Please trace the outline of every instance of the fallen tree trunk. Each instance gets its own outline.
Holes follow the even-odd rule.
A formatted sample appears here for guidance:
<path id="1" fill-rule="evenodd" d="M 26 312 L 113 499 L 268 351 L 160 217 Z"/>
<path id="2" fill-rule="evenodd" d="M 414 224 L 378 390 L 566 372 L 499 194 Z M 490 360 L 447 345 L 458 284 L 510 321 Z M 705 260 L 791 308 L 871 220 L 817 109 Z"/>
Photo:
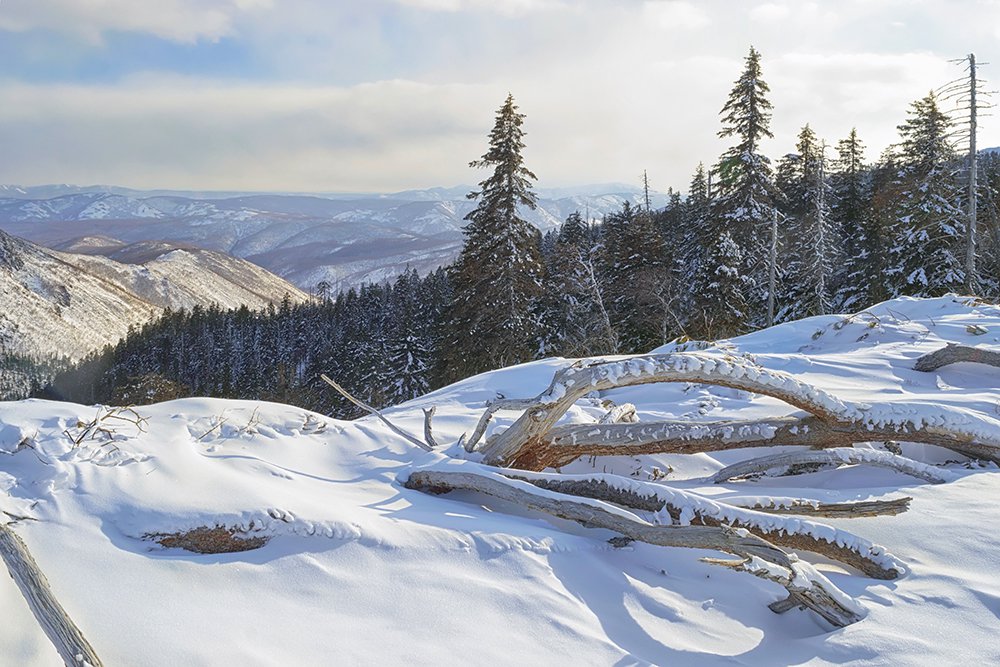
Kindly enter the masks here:
<path id="1" fill-rule="evenodd" d="M 101 667 L 102 663 L 92 647 L 55 597 L 46 579 L 24 543 L 7 525 L 0 524 L 0 553 L 12 578 L 18 586 L 39 624 L 60 655 L 67 667 Z"/>
<path id="2" fill-rule="evenodd" d="M 611 530 L 629 539 L 659 546 L 694 548 L 720 551 L 741 557 L 741 567 L 758 569 L 771 580 L 783 586 L 796 603 L 811 609 L 835 626 L 842 627 L 860 620 L 864 615 L 863 609 L 810 566 L 764 540 L 749 533 L 726 527 L 654 525 L 644 521 L 628 511 L 603 502 L 570 497 L 535 487 L 527 482 L 507 478 L 494 472 L 465 470 L 457 465 L 455 470 L 428 469 L 411 472 L 405 483 L 406 487 L 434 493 L 441 493 L 458 489 L 478 492 L 557 517 L 574 521 L 588 527 Z"/>
<path id="3" fill-rule="evenodd" d="M 493 415 L 500 409 L 519 409 L 525 411 L 509 428 L 490 438 L 478 449 L 487 464 L 533 470 L 562 466 L 581 456 L 693 453 L 747 447 L 796 445 L 825 448 L 842 447 L 855 443 L 897 440 L 937 445 L 970 457 L 1000 462 L 1000 434 L 990 438 L 981 435 L 986 429 L 966 414 L 926 414 L 926 410 L 878 410 L 868 405 L 846 403 L 819 389 L 780 372 L 766 370 L 742 358 L 710 358 L 704 355 L 681 353 L 571 366 L 557 372 L 547 390 L 532 399 L 505 399 L 492 403 L 482 415 L 471 438 L 465 444 L 467 450 L 475 448 Z M 572 424 L 556 427 L 556 423 L 579 398 L 593 391 L 660 382 L 693 382 L 740 389 L 776 398 L 812 413 L 804 418 L 788 417 L 752 421 L 699 423 L 679 421 L 606 424 Z M 957 416 L 968 423 L 953 425 Z M 992 421 L 987 428 L 998 428 Z"/>
<path id="4" fill-rule="evenodd" d="M 867 449 L 834 448 L 823 450 L 815 450 L 778 454 L 746 460 L 726 467 L 714 474 L 711 479 L 716 484 L 740 477 L 766 474 L 769 470 L 806 464 L 867 465 L 888 468 L 934 484 L 939 484 L 952 481 L 955 477 L 948 471 L 921 463 L 886 451 Z"/>
<path id="5" fill-rule="evenodd" d="M 485 462 L 492 464 L 506 464 L 514 458 L 521 447 L 540 441 L 544 436 L 578 399 L 593 391 L 655 383 L 693 382 L 728 387 L 774 397 L 832 423 L 843 421 L 851 411 L 843 402 L 821 390 L 803 383 L 787 374 L 768 370 L 742 358 L 679 353 L 633 357 L 620 361 L 576 364 L 556 372 L 548 389 L 533 399 L 507 399 L 494 402 L 482 416 L 472 436 L 466 443 L 467 450 L 475 446 L 495 412 L 501 409 L 521 409 L 526 411 L 510 428 L 489 440 L 481 449 Z"/>
<path id="6" fill-rule="evenodd" d="M 505 478 L 523 481 L 544 489 L 567 495 L 589 498 L 652 513 L 655 522 L 682 525 L 699 524 L 712 527 L 725 526 L 743 528 L 775 545 L 813 552 L 850 566 L 874 578 L 890 580 L 897 578 L 903 569 L 901 564 L 881 547 L 851 533 L 805 519 L 788 519 L 717 501 L 661 484 L 654 484 L 607 474 L 575 475 L 528 473 L 506 469 L 496 469 Z"/>
<path id="7" fill-rule="evenodd" d="M 914 365 L 915 370 L 926 372 L 932 372 L 950 364 L 962 362 L 974 363 L 996 367 L 1000 367 L 1000 351 L 955 344 L 950 344 L 942 348 L 918 358 Z"/>

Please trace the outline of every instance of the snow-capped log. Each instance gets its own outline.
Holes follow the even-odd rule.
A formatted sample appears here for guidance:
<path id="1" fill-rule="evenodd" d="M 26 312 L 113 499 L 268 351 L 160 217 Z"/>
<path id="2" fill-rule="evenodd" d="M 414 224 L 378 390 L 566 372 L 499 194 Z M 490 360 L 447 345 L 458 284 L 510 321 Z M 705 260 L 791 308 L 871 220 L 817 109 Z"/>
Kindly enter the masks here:
<path id="1" fill-rule="evenodd" d="M 933 484 L 939 484 L 951 481 L 955 478 L 949 471 L 922 463 L 887 451 L 867 449 L 841 448 L 831 448 L 822 450 L 811 450 L 777 454 L 742 461 L 722 469 L 712 476 L 712 482 L 717 484 L 741 477 L 766 474 L 772 470 L 806 464 L 867 465 L 888 468 Z"/>
<path id="2" fill-rule="evenodd" d="M 982 364 L 1000 368 L 1000 351 L 955 344 L 949 344 L 944 347 L 918 358 L 914 365 L 916 371 L 931 372 L 950 364 L 962 362 Z"/>
<path id="3" fill-rule="evenodd" d="M 908 511 L 912 497 L 905 497 L 886 500 L 871 500 L 837 503 L 826 503 L 799 498 L 778 498 L 774 497 L 760 498 L 734 498 L 730 497 L 726 499 L 727 504 L 770 514 L 813 516 L 832 518 L 863 518 L 879 516 L 892 516 Z"/>
<path id="4" fill-rule="evenodd" d="M 467 449 L 476 446 L 493 414 L 502 409 L 526 411 L 509 429 L 489 440 L 481 449 L 486 461 L 492 463 L 510 460 L 524 444 L 544 436 L 576 401 L 590 392 L 661 382 L 694 382 L 743 390 L 774 397 L 832 423 L 840 422 L 850 410 L 842 401 L 822 390 L 804 383 L 787 374 L 766 369 L 744 357 L 703 355 L 690 353 L 633 356 L 617 361 L 582 360 L 556 372 L 548 388 L 533 399 L 504 399 L 492 403 L 481 418 L 473 435 L 466 443 Z"/>
<path id="5" fill-rule="evenodd" d="M 520 480 L 553 492 L 607 502 L 650 513 L 653 524 L 724 526 L 743 528 L 775 545 L 813 552 L 848 565 L 874 578 L 895 580 L 906 568 L 882 547 L 849 532 L 806 519 L 782 517 L 720 502 L 658 483 L 646 482 L 604 473 L 576 475 L 520 472 L 507 469 L 494 469 L 508 479 Z"/>
<path id="6" fill-rule="evenodd" d="M 35 617 L 67 667 L 79 667 L 86 665 L 93 667 L 101 667 L 102 663 L 92 647 L 55 597 L 44 575 L 22 540 L 6 524 L 0 524 L 0 553 L 12 578 L 16 583 Z"/>
<path id="7" fill-rule="evenodd" d="M 576 522 L 588 527 L 610 530 L 632 540 L 660 546 L 693 548 L 719 551 L 740 557 L 743 562 L 772 574 L 766 578 L 783 586 L 797 605 L 809 608 L 836 627 L 842 627 L 862 619 L 865 613 L 863 608 L 816 571 L 774 545 L 746 531 L 727 527 L 657 525 L 647 522 L 625 509 L 599 500 L 569 496 L 540 488 L 522 480 L 508 478 L 487 468 L 453 465 L 412 471 L 404 482 L 406 487 L 432 493 L 442 493 L 454 490 L 466 490 L 481 493 L 533 510 Z"/>
<path id="8" fill-rule="evenodd" d="M 900 404 L 867 405 L 848 402 L 782 372 L 765 369 L 745 357 L 677 353 L 634 357 L 612 361 L 581 361 L 556 372 L 548 389 L 532 399 L 503 399 L 490 404 L 481 417 L 471 438 L 464 445 L 469 452 L 475 449 L 493 415 L 501 409 L 525 411 L 511 426 L 478 448 L 487 464 L 534 470 L 557 467 L 584 455 L 630 455 L 664 453 L 691 453 L 758 446 L 805 445 L 816 447 L 838 447 L 860 442 L 898 440 L 937 445 L 971 457 L 1000 462 L 1000 424 L 973 420 L 966 414 L 951 413 L 929 414 L 926 409 Z M 553 427 L 577 400 L 591 392 L 659 382 L 692 382 L 738 389 L 776 398 L 807 412 L 812 416 L 725 423 L 649 422 L 634 424 L 575 424 Z"/>

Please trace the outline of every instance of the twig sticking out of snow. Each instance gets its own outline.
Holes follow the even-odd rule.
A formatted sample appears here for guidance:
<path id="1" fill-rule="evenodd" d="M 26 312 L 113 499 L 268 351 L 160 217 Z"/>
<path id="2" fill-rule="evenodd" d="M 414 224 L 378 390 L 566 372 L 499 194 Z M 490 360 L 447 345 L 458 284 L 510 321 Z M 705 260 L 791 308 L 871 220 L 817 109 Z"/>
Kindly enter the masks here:
<path id="1" fill-rule="evenodd" d="M 395 433 L 421 449 L 428 451 L 433 451 L 433 445 L 424 442 L 396 426 L 390 421 L 378 410 L 366 404 L 355 397 L 348 392 L 340 385 L 331 379 L 326 375 L 322 373 L 321 378 L 345 398 L 357 406 L 377 417 L 391 429 Z M 425 431 L 428 422 L 425 414 Z"/>
<path id="2" fill-rule="evenodd" d="M 939 484 L 954 480 L 955 476 L 948 471 L 882 450 L 843 448 L 821 449 L 771 455 L 742 461 L 724 468 L 713 475 L 711 481 L 716 484 L 740 477 L 764 474 L 773 469 L 806 464 L 867 465 L 889 468 L 933 484 Z"/>
<path id="3" fill-rule="evenodd" d="M 783 586 L 797 604 L 811 609 L 835 626 L 841 627 L 862 619 L 865 611 L 857 603 L 812 569 L 772 544 L 743 530 L 726 527 L 655 525 L 648 523 L 629 511 L 603 501 L 569 496 L 544 489 L 522 480 L 508 478 L 487 468 L 470 465 L 453 465 L 461 462 L 450 462 L 411 472 L 405 483 L 406 487 L 440 494 L 453 490 L 469 490 L 489 495 L 534 510 L 579 523 L 586 526 L 611 530 L 633 540 L 661 546 L 708 549 L 740 556 L 744 571 L 759 570 L 768 574 L 767 578 Z"/>

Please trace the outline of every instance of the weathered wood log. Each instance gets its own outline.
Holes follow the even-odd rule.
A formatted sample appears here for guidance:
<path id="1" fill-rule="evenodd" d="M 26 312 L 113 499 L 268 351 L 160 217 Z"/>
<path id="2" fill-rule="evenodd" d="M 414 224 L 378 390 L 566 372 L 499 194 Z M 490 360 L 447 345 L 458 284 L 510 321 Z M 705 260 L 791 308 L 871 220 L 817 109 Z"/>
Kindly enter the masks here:
<path id="1" fill-rule="evenodd" d="M 827 423 L 842 422 L 850 411 L 846 404 L 824 391 L 806 384 L 785 373 L 765 369 L 744 358 L 704 355 L 689 353 L 671 354 L 638 356 L 616 361 L 580 362 L 556 372 L 548 389 L 532 399 L 506 399 L 493 403 L 482 416 L 472 437 L 466 442 L 467 449 L 475 446 L 495 412 L 501 409 L 522 409 L 524 413 L 510 428 L 489 440 L 481 449 L 485 462 L 492 464 L 509 464 L 520 448 L 541 441 L 544 436 L 577 400 L 590 392 L 644 384 L 685 382 L 702 383 L 748 391 L 773 397 L 815 415 Z"/>
<path id="2" fill-rule="evenodd" d="M 962 362 L 981 364 L 1000 368 L 1000 351 L 955 344 L 949 344 L 944 347 L 918 358 L 914 365 L 916 371 L 931 372 L 950 364 Z"/>
<path id="3" fill-rule="evenodd" d="M 901 565 L 881 548 L 851 533 L 804 519 L 783 520 L 770 514 L 720 502 L 661 484 L 648 483 L 607 474 L 573 475 L 522 472 L 509 469 L 495 469 L 504 477 L 529 483 L 535 486 L 562 494 L 593 499 L 651 513 L 667 515 L 671 523 L 689 523 L 715 527 L 724 526 L 743 528 L 777 546 L 809 551 L 850 566 L 874 578 L 890 580 L 899 577 Z"/>
<path id="4" fill-rule="evenodd" d="M 507 429 L 489 439 L 479 450 L 487 464 L 534 470 L 561 466 L 581 456 L 626 455 L 703 452 L 746 447 L 796 445 L 824 448 L 841 447 L 860 442 L 902 441 L 936 445 L 972 457 L 1000 463 L 1000 434 L 987 438 L 975 422 L 971 427 L 950 424 L 950 414 L 926 415 L 917 421 L 904 416 L 896 420 L 866 405 L 846 403 L 817 388 L 779 372 L 766 370 L 744 359 L 681 353 L 634 358 L 610 362 L 578 363 L 557 372 L 547 390 L 532 399 L 506 399 L 492 403 L 481 417 L 467 447 L 471 452 L 497 409 L 521 409 L 525 412 Z M 572 424 L 554 427 L 575 401 L 592 391 L 652 383 L 684 381 L 736 388 L 775 397 L 812 414 L 802 418 L 793 417 L 737 422 L 645 422 L 637 424 Z"/>
<path id="5" fill-rule="evenodd" d="M 102 663 L 92 647 L 55 597 L 47 580 L 22 540 L 6 525 L 0 524 L 0 553 L 11 576 L 21 591 L 37 621 L 68 667 L 101 667 Z"/>
<path id="6" fill-rule="evenodd" d="M 814 611 L 833 625 L 842 627 L 863 618 L 863 612 L 857 604 L 812 568 L 766 541 L 747 532 L 724 527 L 653 525 L 625 510 L 599 501 L 574 498 L 540 489 L 526 482 L 506 478 L 496 473 L 462 470 L 447 471 L 434 469 L 413 471 L 405 482 L 406 487 L 436 493 L 452 490 L 467 490 L 481 493 L 560 518 L 574 521 L 588 527 L 608 529 L 632 540 L 662 546 L 707 549 L 731 554 L 774 574 L 769 579 L 781 585 L 802 605 Z"/>
<path id="7" fill-rule="evenodd" d="M 788 597 L 768 605 L 769 609 L 780 615 L 796 607 L 804 607 L 812 609 L 835 627 L 844 627 L 860 620 L 862 616 L 852 600 L 836 589 L 824 585 L 816 579 L 808 580 L 808 586 L 796 580 L 800 573 L 794 568 L 785 568 L 754 558 L 732 561 L 706 558 L 702 561 L 726 567 L 742 572 L 746 572 L 782 585 L 791 592 Z M 808 568 L 818 578 L 826 579 L 806 563 L 796 562 L 798 568 Z"/>
<path id="8" fill-rule="evenodd" d="M 956 477 L 948 471 L 885 451 L 868 449 L 833 448 L 823 450 L 811 450 L 778 454 L 746 460 L 726 467 L 714 474 L 711 479 L 713 483 L 721 483 L 739 477 L 766 474 L 769 470 L 806 464 L 867 465 L 888 468 L 928 482 L 932 484 L 939 484 L 951 481 Z"/>
<path id="9" fill-rule="evenodd" d="M 803 499 L 772 499 L 768 504 L 760 504 L 757 499 L 750 501 L 740 498 L 727 498 L 725 503 L 770 514 L 825 517 L 830 518 L 860 518 L 896 515 L 908 511 L 912 497 L 903 497 L 898 499 L 834 503 L 813 502 Z"/>

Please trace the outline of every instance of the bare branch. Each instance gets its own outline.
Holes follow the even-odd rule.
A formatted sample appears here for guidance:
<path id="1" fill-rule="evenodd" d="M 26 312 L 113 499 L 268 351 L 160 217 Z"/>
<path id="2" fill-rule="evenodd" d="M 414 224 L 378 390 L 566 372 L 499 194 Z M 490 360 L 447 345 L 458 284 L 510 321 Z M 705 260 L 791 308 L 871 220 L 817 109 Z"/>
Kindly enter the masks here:
<path id="1" fill-rule="evenodd" d="M 954 480 L 955 476 L 949 471 L 924 464 L 886 451 L 867 449 L 841 448 L 822 449 L 778 454 L 743 461 L 724 468 L 711 477 L 712 482 L 717 484 L 739 477 L 764 474 L 773 469 L 806 464 L 869 465 L 888 468 L 934 484 L 939 484 Z"/>
<path id="2" fill-rule="evenodd" d="M 420 448 L 426 451 L 432 451 L 432 446 L 420 440 L 391 423 L 381 412 L 357 399 L 337 383 L 324 374 L 320 377 L 349 401 L 378 418 L 391 429 L 395 433 Z"/>

